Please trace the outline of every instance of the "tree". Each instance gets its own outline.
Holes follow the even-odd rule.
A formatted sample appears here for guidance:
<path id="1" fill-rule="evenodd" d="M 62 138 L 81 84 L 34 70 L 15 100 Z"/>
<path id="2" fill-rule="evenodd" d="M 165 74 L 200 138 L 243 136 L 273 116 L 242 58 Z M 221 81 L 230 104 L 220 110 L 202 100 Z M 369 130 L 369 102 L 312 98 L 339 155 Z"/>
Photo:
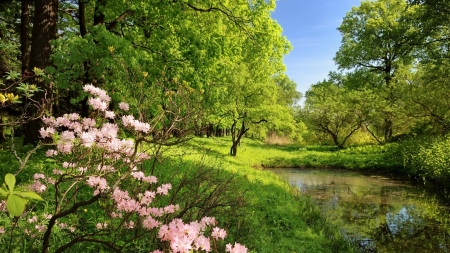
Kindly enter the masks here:
<path id="1" fill-rule="evenodd" d="M 385 98 L 384 98 L 393 109 L 398 99 L 395 93 L 395 86 L 404 83 L 404 74 L 410 70 L 415 59 L 414 54 L 417 45 L 423 43 L 428 35 L 422 34 L 419 29 L 420 25 L 417 19 L 420 15 L 421 10 L 420 6 L 409 6 L 405 0 L 379 0 L 375 1 L 363 1 L 359 7 L 354 7 L 346 16 L 338 29 L 342 35 L 342 44 L 334 59 L 341 69 L 351 70 L 356 69 L 366 69 L 378 74 L 384 81 L 384 85 L 388 91 Z M 386 110 L 383 116 L 384 120 L 383 140 L 388 141 L 394 136 L 394 130 L 395 118 L 391 110 Z"/>
<path id="2" fill-rule="evenodd" d="M 310 89 L 306 92 L 306 98 L 305 105 L 303 109 L 303 115 L 304 119 L 315 131 L 324 133 L 332 138 L 335 145 L 339 148 L 343 148 L 346 142 L 357 130 L 361 128 L 371 112 L 371 103 L 372 95 L 370 90 L 353 90 L 337 85 L 331 81 L 325 80 L 316 84 L 312 85 Z"/>
<path id="3" fill-rule="evenodd" d="M 50 43 L 55 39 L 56 39 L 58 15 L 58 0 L 35 0 L 35 9 L 32 36 L 30 59 L 30 68 L 44 69 L 51 64 L 50 56 L 52 52 Z M 39 137 L 36 134 L 41 127 L 42 123 L 40 119 L 32 119 L 24 125 L 24 137 L 23 144 L 35 144 L 39 141 Z M 31 81 L 40 89 L 45 92 L 36 93 L 35 100 L 39 101 L 44 100 L 46 95 L 50 95 L 52 91 L 50 84 L 44 79 L 38 76 Z M 30 111 L 30 117 L 36 117 L 40 112 L 38 108 L 33 107 Z"/>

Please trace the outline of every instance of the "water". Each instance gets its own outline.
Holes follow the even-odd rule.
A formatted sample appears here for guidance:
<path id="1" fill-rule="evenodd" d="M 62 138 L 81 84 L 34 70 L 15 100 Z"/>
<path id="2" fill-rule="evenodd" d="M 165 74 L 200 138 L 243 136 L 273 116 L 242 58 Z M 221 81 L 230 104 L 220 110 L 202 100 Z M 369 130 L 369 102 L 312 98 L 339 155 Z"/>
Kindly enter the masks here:
<path id="1" fill-rule="evenodd" d="M 292 185 L 298 187 L 301 193 L 309 196 L 317 202 L 326 217 L 341 228 L 344 235 L 356 244 L 364 252 L 406 252 L 410 253 L 437 252 L 450 252 L 450 209 L 440 204 L 435 196 L 427 192 L 422 188 L 405 182 L 378 176 L 369 176 L 350 171 L 319 169 L 272 169 L 275 173 Z"/>

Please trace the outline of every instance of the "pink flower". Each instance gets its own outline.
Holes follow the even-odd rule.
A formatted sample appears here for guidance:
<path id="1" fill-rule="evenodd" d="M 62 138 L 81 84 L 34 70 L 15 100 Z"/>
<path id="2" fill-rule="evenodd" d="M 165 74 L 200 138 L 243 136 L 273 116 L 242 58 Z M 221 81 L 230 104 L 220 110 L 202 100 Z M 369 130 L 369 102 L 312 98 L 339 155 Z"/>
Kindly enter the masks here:
<path id="1" fill-rule="evenodd" d="M 66 228 L 69 226 L 65 223 L 59 223 L 58 226 L 62 229 Z"/>
<path id="2" fill-rule="evenodd" d="M 75 167 L 75 164 L 73 163 L 65 162 L 64 161 L 62 165 L 64 169 L 65 168 L 70 168 L 68 167 L 73 168 Z"/>
<path id="3" fill-rule="evenodd" d="M 202 249 L 206 251 L 206 252 L 210 252 L 211 251 L 210 240 L 204 236 L 202 235 L 195 239 L 195 243 L 196 250 Z"/>
<path id="4" fill-rule="evenodd" d="M 137 179 L 140 180 L 144 178 L 145 176 L 143 172 L 141 171 L 135 171 L 137 172 L 132 172 L 131 175 L 132 176 Z"/>
<path id="5" fill-rule="evenodd" d="M 142 179 L 143 181 L 151 184 L 152 183 L 157 183 L 157 178 L 154 176 L 146 176 L 148 177 L 143 177 Z"/>
<path id="6" fill-rule="evenodd" d="M 58 175 L 62 175 L 64 172 L 62 170 L 54 169 L 53 172 L 53 174 Z"/>
<path id="7" fill-rule="evenodd" d="M 38 217 L 34 216 L 26 221 L 29 223 L 32 223 L 37 222 L 37 218 Z"/>
<path id="8" fill-rule="evenodd" d="M 67 117 L 70 119 L 68 120 L 74 121 L 79 120 L 80 116 L 78 113 L 70 113 L 72 114 L 68 114 Z"/>
<path id="9" fill-rule="evenodd" d="M 34 174 L 33 178 L 34 180 L 45 179 L 45 175 L 39 173 L 35 173 L 37 174 Z"/>
<path id="10" fill-rule="evenodd" d="M 59 141 L 57 145 L 57 147 L 58 151 L 64 154 L 68 154 L 72 152 L 73 144 L 70 142 L 65 142 Z"/>
<path id="11" fill-rule="evenodd" d="M 120 104 L 118 105 L 120 109 L 125 110 L 123 111 L 128 111 L 129 109 L 129 105 L 127 103 L 123 102 L 120 102 L 122 103 L 118 103 Z"/>
<path id="12" fill-rule="evenodd" d="M 216 227 L 214 227 L 212 232 L 211 236 L 217 240 L 220 238 L 223 239 L 225 238 L 227 234 L 226 231 L 220 228 Z"/>
<path id="13" fill-rule="evenodd" d="M 114 119 L 115 117 L 115 115 L 113 111 L 105 111 L 105 118 Z"/>
<path id="14" fill-rule="evenodd" d="M 96 195 L 101 192 L 108 189 L 110 187 L 108 187 L 106 179 L 100 177 L 90 176 L 87 181 L 87 184 L 92 187 L 94 188 L 95 186 L 96 190 L 94 191 L 94 195 Z"/>
<path id="15" fill-rule="evenodd" d="M 36 225 L 35 228 L 38 232 L 42 232 L 46 231 L 47 226 L 45 225 Z"/>
<path id="16" fill-rule="evenodd" d="M 89 132 L 82 132 L 80 136 L 80 138 L 82 145 L 86 147 L 90 147 L 94 144 L 96 135 L 95 134 L 95 133 L 91 131 Z"/>
<path id="17" fill-rule="evenodd" d="M 50 149 L 46 151 L 45 155 L 48 157 L 50 157 L 58 155 L 58 152 L 56 150 Z"/>
<path id="18" fill-rule="evenodd" d="M 2 227 L 0 227 L 0 234 L 4 234 L 5 232 L 4 228 Z M 162 252 L 161 251 L 161 253 L 162 253 Z"/>
<path id="19" fill-rule="evenodd" d="M 67 141 L 72 142 L 75 138 L 74 132 L 70 131 L 65 131 L 61 133 L 61 141 Z"/>
<path id="20" fill-rule="evenodd" d="M 96 227 L 98 230 L 106 228 L 108 225 L 107 223 L 98 223 L 97 222 Z"/>
<path id="21" fill-rule="evenodd" d="M 156 220 L 150 216 L 147 216 L 144 220 L 142 226 L 145 228 L 149 229 L 149 230 L 157 227 L 160 226 L 160 222 Z"/>
<path id="22" fill-rule="evenodd" d="M 85 173 L 87 170 L 87 168 L 85 167 L 79 167 L 78 170 L 80 173 Z"/>
<path id="23" fill-rule="evenodd" d="M 43 184 L 39 181 L 38 180 L 36 181 L 32 184 L 30 188 L 34 191 L 40 193 L 46 190 L 47 186 Z"/>
<path id="24" fill-rule="evenodd" d="M 235 243 L 234 248 L 232 245 L 228 243 L 225 250 L 226 252 L 235 253 L 247 253 L 248 251 L 248 249 L 244 246 L 238 243 Z"/>
<path id="25" fill-rule="evenodd" d="M 41 136 L 41 138 L 53 137 L 51 136 L 56 132 L 55 129 L 51 127 L 46 127 L 48 128 L 41 128 L 39 131 L 39 132 Z"/>
<path id="26" fill-rule="evenodd" d="M 55 119 L 52 117 L 46 117 L 45 114 L 42 118 L 43 123 L 48 126 L 52 126 L 55 122 Z"/>
<path id="27" fill-rule="evenodd" d="M 172 187 L 173 186 L 169 183 L 170 184 L 164 184 L 157 188 L 157 193 L 163 195 L 167 195 L 168 193 L 168 189 L 169 191 Z"/>
<path id="28" fill-rule="evenodd" d="M 96 123 L 94 119 L 88 118 L 83 118 L 82 123 L 83 127 L 86 129 L 90 128 L 95 127 Z"/>
<path id="29" fill-rule="evenodd" d="M 99 98 L 89 98 L 88 103 L 94 110 L 96 110 L 105 111 L 107 108 L 107 104 Z"/>
<path id="30" fill-rule="evenodd" d="M 127 223 L 125 223 L 125 227 L 129 229 L 135 228 L 134 227 L 134 222 L 133 221 L 129 221 L 128 225 Z"/>

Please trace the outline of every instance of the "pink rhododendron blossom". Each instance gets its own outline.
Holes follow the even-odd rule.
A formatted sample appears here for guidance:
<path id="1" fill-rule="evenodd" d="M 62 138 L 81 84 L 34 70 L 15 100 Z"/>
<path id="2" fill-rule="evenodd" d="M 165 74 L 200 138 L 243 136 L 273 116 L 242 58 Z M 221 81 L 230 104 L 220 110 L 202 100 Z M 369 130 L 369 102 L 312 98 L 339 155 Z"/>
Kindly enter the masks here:
<path id="1" fill-rule="evenodd" d="M 0 226 L 0 234 L 4 234 L 5 232 L 4 228 Z M 162 252 L 161 251 L 161 253 L 162 253 Z"/>
<path id="2" fill-rule="evenodd" d="M 48 177 L 47 180 L 47 182 L 53 185 L 56 183 L 56 180 L 53 178 Z"/>
<path id="3" fill-rule="evenodd" d="M 64 172 L 62 170 L 54 169 L 53 172 L 53 174 L 58 175 L 62 175 Z"/>
<path id="4" fill-rule="evenodd" d="M 82 145 L 86 147 L 90 147 L 94 144 L 96 136 L 95 132 L 91 132 L 93 131 L 89 132 L 82 132 L 80 136 L 80 138 Z"/>
<path id="5" fill-rule="evenodd" d="M 105 111 L 107 108 L 107 104 L 99 98 L 89 98 L 88 103 L 94 110 Z"/>
<path id="6" fill-rule="evenodd" d="M 166 213 L 173 213 L 179 210 L 179 206 L 178 204 L 176 205 L 170 204 L 172 205 L 169 205 L 163 208 L 163 211 Z"/>
<path id="7" fill-rule="evenodd" d="M 45 114 L 42 118 L 43 123 L 48 126 L 53 126 L 55 123 L 55 119 L 52 117 L 46 117 Z"/>
<path id="8" fill-rule="evenodd" d="M 82 120 L 82 124 L 84 129 L 87 129 L 95 127 L 96 123 L 96 121 L 94 119 L 90 118 L 83 118 Z"/>
<path id="9" fill-rule="evenodd" d="M 45 179 L 45 175 L 39 173 L 35 173 L 37 174 L 34 174 L 33 178 L 34 180 Z"/>
<path id="10" fill-rule="evenodd" d="M 97 223 L 96 226 L 97 229 L 99 230 L 107 228 L 108 224 L 106 223 Z"/>
<path id="11" fill-rule="evenodd" d="M 49 220 L 50 219 L 53 217 L 51 214 L 43 214 L 44 218 Z"/>
<path id="12" fill-rule="evenodd" d="M 40 129 L 39 132 L 41 136 L 41 138 L 53 137 L 51 136 L 57 131 L 54 128 L 50 127 L 44 128 L 44 127 Z"/>
<path id="13" fill-rule="evenodd" d="M 157 188 L 157 193 L 163 195 L 167 195 L 168 193 L 168 189 L 169 191 L 172 187 L 172 186 L 169 182 L 168 184 L 164 184 Z"/>
<path id="14" fill-rule="evenodd" d="M 129 105 L 128 104 L 124 102 L 120 102 L 118 105 L 120 109 L 125 110 L 123 111 L 128 111 L 129 109 Z"/>
<path id="15" fill-rule="evenodd" d="M 63 131 L 61 134 L 61 141 L 67 141 L 72 142 L 75 138 L 74 132 L 70 131 Z"/>
<path id="16" fill-rule="evenodd" d="M 67 117 L 70 119 L 68 120 L 75 121 L 80 119 L 80 115 L 77 113 L 70 113 L 72 114 L 68 114 Z"/>
<path id="17" fill-rule="evenodd" d="M 47 226 L 45 225 L 36 225 L 35 228 L 39 233 L 45 232 L 47 228 Z"/>
<path id="18" fill-rule="evenodd" d="M 72 152 L 73 144 L 69 142 L 65 142 L 59 141 L 57 145 L 57 148 L 60 153 L 64 154 L 68 154 Z"/>
<path id="19" fill-rule="evenodd" d="M 37 222 L 37 218 L 38 217 L 34 216 L 33 217 L 28 219 L 27 221 L 28 223 L 32 223 Z"/>
<path id="20" fill-rule="evenodd" d="M 116 118 L 115 117 L 115 113 L 112 111 L 105 111 L 105 118 L 112 119 Z"/>
<path id="21" fill-rule="evenodd" d="M 233 246 L 232 245 L 228 243 L 225 250 L 226 252 L 235 253 L 247 253 L 248 251 L 248 249 L 244 246 L 238 243 L 234 243 L 236 244 Z"/>
<path id="22" fill-rule="evenodd" d="M 149 176 L 142 178 L 143 181 L 151 184 L 153 183 L 157 183 L 157 178 L 154 176 Z"/>
<path id="23" fill-rule="evenodd" d="M 110 187 L 108 187 L 106 179 L 102 178 L 103 177 L 89 176 L 88 180 L 87 181 L 88 185 L 94 188 L 95 186 L 96 190 L 94 191 L 94 195 L 96 195 L 101 192 L 108 189 Z"/>
<path id="24" fill-rule="evenodd" d="M 131 175 L 132 176 L 137 179 L 140 180 L 144 178 L 145 176 L 143 172 L 141 171 L 135 171 L 137 172 L 132 172 Z"/>
<path id="25" fill-rule="evenodd" d="M 67 223 L 59 223 L 58 226 L 59 228 L 63 229 L 68 227 Z"/>
<path id="26" fill-rule="evenodd" d="M 129 229 L 135 228 L 134 227 L 134 222 L 132 221 L 127 222 L 129 223 L 125 223 L 125 227 Z"/>
<path id="27" fill-rule="evenodd" d="M 79 167 L 78 170 L 80 173 L 85 173 L 87 170 L 87 168 L 85 167 Z"/>
<path id="28" fill-rule="evenodd" d="M 114 172 L 116 171 L 114 167 L 107 165 L 98 165 L 97 170 L 101 172 Z"/>
<path id="29" fill-rule="evenodd" d="M 147 216 L 144 220 L 142 226 L 147 229 L 149 229 L 149 230 L 157 227 L 160 226 L 160 222 L 156 220 L 152 217 L 151 216 Z"/>
<path id="30" fill-rule="evenodd" d="M 226 231 L 220 228 L 216 227 L 214 227 L 212 232 L 211 236 L 216 239 L 216 240 L 220 238 L 220 239 L 224 239 L 225 238 L 227 234 Z"/>
<path id="31" fill-rule="evenodd" d="M 72 168 L 76 167 L 76 164 L 71 162 L 72 163 L 67 162 L 63 162 L 62 166 L 64 167 L 62 168 Z"/>
<path id="32" fill-rule="evenodd" d="M 210 252 L 211 250 L 210 240 L 206 237 L 202 235 L 195 239 L 194 245 L 196 250 L 200 250 L 201 249 L 207 251 L 205 252 Z"/>
<path id="33" fill-rule="evenodd" d="M 58 154 L 58 152 L 56 150 L 50 149 L 48 150 L 47 150 L 45 154 L 47 157 L 51 157 L 59 155 Z"/>
<path id="34" fill-rule="evenodd" d="M 6 210 L 6 201 L 5 200 L 1 200 L 0 203 L 0 211 L 5 212 Z"/>
<path id="35" fill-rule="evenodd" d="M 44 192 L 47 188 L 47 186 L 43 184 L 38 180 L 36 181 L 32 184 L 30 188 L 31 190 L 36 192 L 39 193 Z"/>

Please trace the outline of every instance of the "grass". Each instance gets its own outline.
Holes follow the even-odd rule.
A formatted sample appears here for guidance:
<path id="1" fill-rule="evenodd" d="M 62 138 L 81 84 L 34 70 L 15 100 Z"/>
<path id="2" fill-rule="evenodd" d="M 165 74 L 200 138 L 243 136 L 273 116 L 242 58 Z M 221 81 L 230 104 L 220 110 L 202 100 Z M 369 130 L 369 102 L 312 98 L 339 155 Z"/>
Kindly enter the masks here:
<path id="1" fill-rule="evenodd" d="M 353 252 L 352 246 L 340 235 L 338 228 L 330 224 L 320 213 L 319 209 L 308 198 L 301 196 L 285 182 L 269 171 L 264 170 L 264 167 L 276 166 L 278 162 L 285 166 L 303 166 L 307 160 L 312 165 L 342 157 L 342 164 L 348 163 L 346 156 L 353 156 L 352 152 L 361 153 L 356 150 L 336 151 L 332 148 L 315 146 L 305 147 L 293 145 L 282 146 L 268 145 L 255 140 L 243 139 L 237 157 L 229 156 L 230 142 L 228 138 L 209 139 L 205 138 L 196 138 L 180 147 L 168 151 L 162 162 L 155 168 L 154 173 L 161 183 L 170 182 L 174 185 L 170 197 L 174 202 L 179 203 L 184 212 L 182 218 L 188 220 L 194 220 L 204 216 L 216 216 L 220 226 L 228 231 L 227 243 L 236 241 L 245 245 L 253 252 Z M 22 183 L 29 182 L 35 172 L 51 172 L 56 166 L 53 161 L 45 158 L 41 149 L 30 160 L 28 165 L 18 177 L 18 181 Z M 0 146 L 0 160 L 3 165 L 0 169 L 0 176 L 15 171 L 19 165 L 6 146 Z M 79 228 L 92 229 L 98 218 L 100 205 L 92 205 L 84 212 L 80 210 L 79 219 L 88 223 Z M 31 242 L 25 238 L 14 238 L 14 246 L 25 252 L 38 249 L 40 245 L 40 238 L 34 238 Z M 149 237 L 144 237 L 138 241 L 133 241 L 124 249 L 134 252 L 148 252 L 151 244 Z M 108 249 L 100 245 L 83 243 L 77 245 L 68 252 L 77 252 L 81 247 L 90 251 L 108 252 Z M 67 231 L 55 229 L 52 243 L 56 245 L 65 239 Z M 36 212 L 51 212 L 52 206 L 48 202 L 38 205 Z M 30 148 L 17 146 L 19 156 L 23 157 Z M 0 214 L 0 224 L 6 224 L 9 218 Z M 151 163 L 147 163 L 144 168 L 148 173 L 152 170 Z M 114 239 L 128 236 L 124 234 Z M 77 221 L 78 217 L 69 217 Z"/>

